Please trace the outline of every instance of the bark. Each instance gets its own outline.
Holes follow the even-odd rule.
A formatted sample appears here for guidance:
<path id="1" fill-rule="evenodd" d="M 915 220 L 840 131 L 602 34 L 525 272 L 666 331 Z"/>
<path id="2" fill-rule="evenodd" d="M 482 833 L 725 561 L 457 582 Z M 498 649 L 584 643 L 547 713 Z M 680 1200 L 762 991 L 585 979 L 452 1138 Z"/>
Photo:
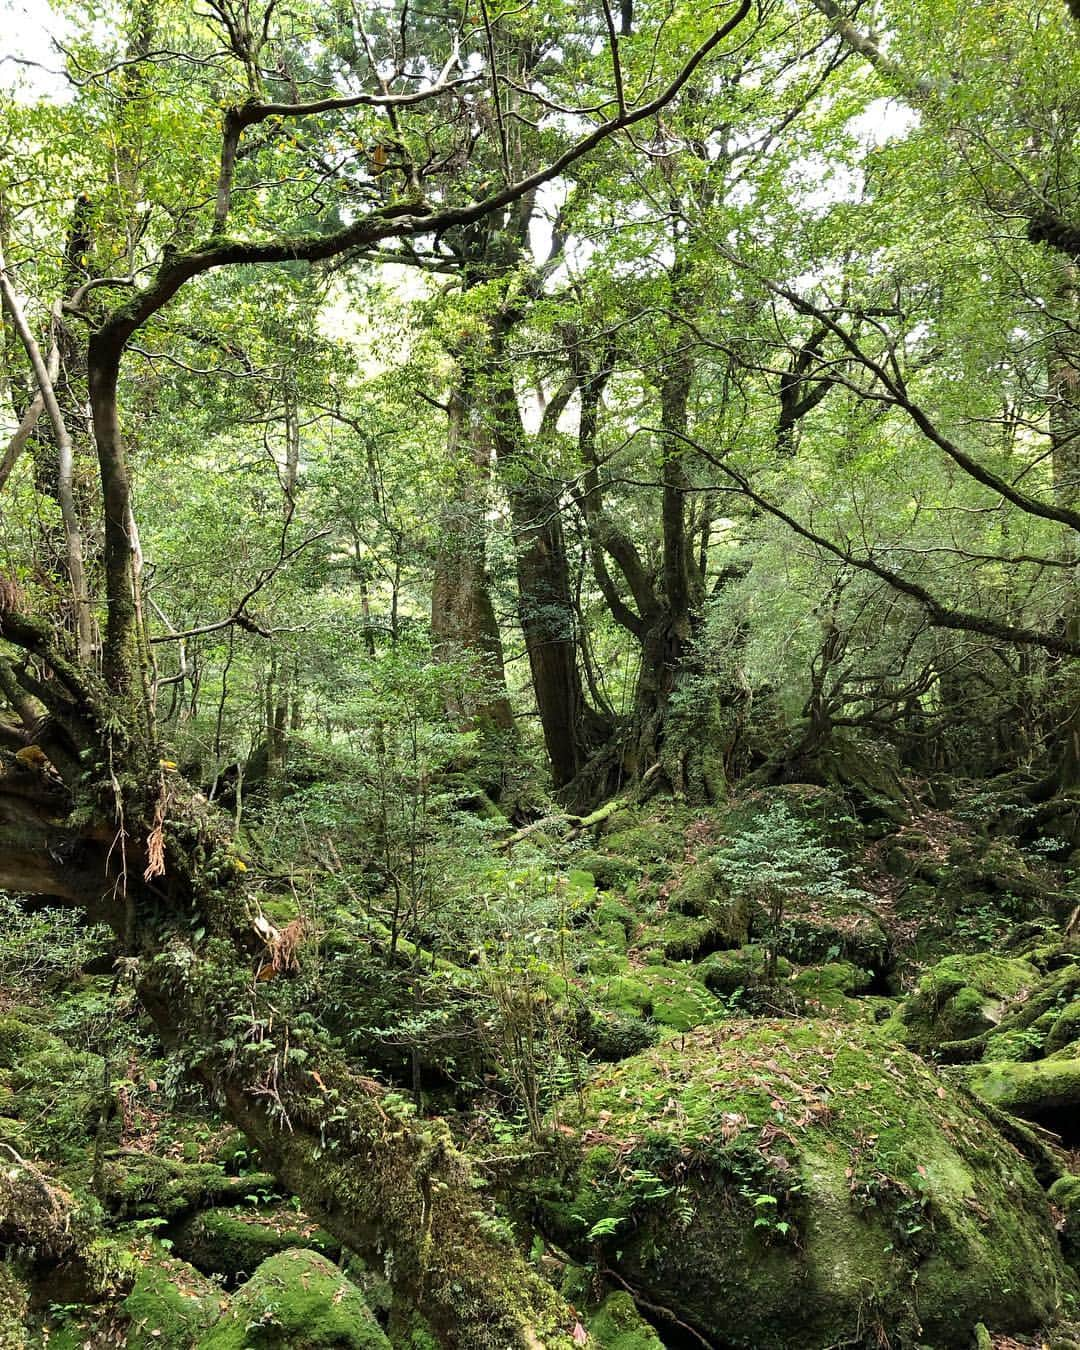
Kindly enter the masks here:
<path id="1" fill-rule="evenodd" d="M 438 660 L 460 662 L 466 666 L 466 684 L 448 692 L 448 712 L 462 729 L 512 733 L 515 723 L 506 691 L 503 648 L 488 581 L 486 547 L 491 452 L 488 439 L 473 421 L 471 391 L 463 378 L 462 385 L 451 392 L 448 408 L 447 459 L 451 477 L 439 522 L 439 539 L 433 574 L 431 628 Z"/>
<path id="2" fill-rule="evenodd" d="M 511 377 L 506 368 L 507 344 L 512 318 L 504 313 L 492 322 L 491 359 L 485 372 L 489 409 L 499 468 L 509 503 L 516 558 L 520 620 L 530 665 L 531 676 L 556 791 L 566 791 L 610 735 L 610 726 L 587 702 L 579 667 L 576 619 L 562 520 L 562 484 L 551 477 L 543 463 L 530 450 Z"/>
<path id="3" fill-rule="evenodd" d="M 4 256 L 0 251 L 0 291 L 13 325 L 30 361 L 41 399 L 53 430 L 57 459 L 56 471 L 57 495 L 64 527 L 66 563 L 74 600 L 78 657 L 83 664 L 89 663 L 92 653 L 92 618 L 83 555 L 82 536 L 74 501 L 74 445 L 64 416 L 61 410 L 49 365 L 40 350 L 7 274 Z M 54 323 L 60 325 L 60 315 L 55 314 Z"/>
<path id="4" fill-rule="evenodd" d="M 1049 422 L 1055 502 L 1068 510 L 1074 510 L 1080 497 L 1080 365 L 1076 352 L 1075 322 L 1078 305 L 1076 268 L 1063 267 L 1059 298 L 1066 312 L 1057 332 L 1052 335 L 1048 368 Z M 1080 700 L 1076 684 L 1075 663 L 1067 658 L 1054 660 L 1052 673 L 1057 711 L 1052 737 L 1055 747 L 1057 788 L 1067 789 L 1080 785 Z M 1059 624 L 1063 634 L 1075 641 L 1080 640 L 1080 601 L 1074 579 L 1067 589 Z M 1064 530 L 1061 555 L 1074 569 L 1069 574 L 1073 579 L 1078 560 L 1075 530 Z"/>

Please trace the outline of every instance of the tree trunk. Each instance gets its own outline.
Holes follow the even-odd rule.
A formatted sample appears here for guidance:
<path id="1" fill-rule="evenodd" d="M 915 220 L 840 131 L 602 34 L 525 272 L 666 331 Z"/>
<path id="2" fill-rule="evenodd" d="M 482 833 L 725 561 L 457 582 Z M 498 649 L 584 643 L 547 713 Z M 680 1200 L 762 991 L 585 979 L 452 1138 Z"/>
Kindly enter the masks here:
<path id="1" fill-rule="evenodd" d="M 502 641 L 489 589 L 486 561 L 486 537 L 489 500 L 490 447 L 480 428 L 472 425 L 471 391 L 466 387 L 452 389 L 448 406 L 447 461 L 452 477 L 440 516 L 431 597 L 431 626 L 436 656 L 441 661 L 462 663 L 464 680 L 455 683 L 448 695 L 448 713 L 462 729 L 504 735 L 513 731 L 514 720 L 506 689 Z"/>
<path id="2" fill-rule="evenodd" d="M 516 558 L 520 620 L 529 661 L 532 681 L 556 792 L 567 790 L 608 738 L 612 727 L 587 702 L 578 663 L 578 640 L 571 582 L 562 523 L 562 484 L 550 476 L 544 464 L 529 454 L 516 393 L 506 365 L 506 341 L 513 318 L 501 314 L 492 323 L 491 360 L 485 373 L 491 422 L 503 484 L 508 496 Z"/>

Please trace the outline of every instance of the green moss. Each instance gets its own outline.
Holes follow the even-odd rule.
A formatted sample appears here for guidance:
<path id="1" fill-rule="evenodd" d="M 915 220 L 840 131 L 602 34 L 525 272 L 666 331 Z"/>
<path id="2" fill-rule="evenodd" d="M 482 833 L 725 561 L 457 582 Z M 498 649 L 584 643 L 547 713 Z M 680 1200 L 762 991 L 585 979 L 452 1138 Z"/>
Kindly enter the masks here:
<path id="1" fill-rule="evenodd" d="M 29 1303 L 29 1291 L 12 1264 L 0 1264 L 0 1350 L 21 1350 L 27 1344 L 26 1321 Z"/>
<path id="2" fill-rule="evenodd" d="M 870 1028 L 817 1021 L 739 1020 L 676 1037 L 592 1078 L 577 1116 L 573 1102 L 562 1103 L 559 1119 L 580 1129 L 581 1152 L 570 1154 L 561 1182 L 540 1183 L 536 1197 L 546 1223 L 572 1253 L 584 1259 L 597 1248 L 646 1299 L 679 1310 L 688 1322 L 730 1347 L 808 1350 L 887 1334 L 893 1346 L 967 1347 L 979 1316 L 1002 1330 L 1029 1330 L 1054 1319 L 1063 1293 L 1075 1293 L 1073 1278 L 1061 1258 L 1047 1206 L 1033 1175 L 966 1096 L 948 1088 L 930 1067 L 900 1048 L 884 1053 Z M 604 1146 L 584 1146 L 600 1135 Z"/>
<path id="3" fill-rule="evenodd" d="M 608 1295 L 596 1311 L 588 1317 L 588 1329 L 600 1350 L 664 1350 L 663 1344 L 652 1328 L 639 1314 L 631 1296 L 622 1290 Z"/>
<path id="4" fill-rule="evenodd" d="M 296 1350 L 390 1350 L 390 1343 L 375 1320 L 359 1290 L 326 1258 L 310 1250 L 290 1249 L 272 1256 L 261 1265 L 255 1275 L 233 1295 L 228 1312 L 198 1343 L 199 1350 L 260 1350 L 264 1347 Z"/>
<path id="5" fill-rule="evenodd" d="M 1060 1178 L 1051 1186 L 1048 1194 L 1051 1201 L 1062 1213 L 1060 1232 L 1063 1253 L 1074 1269 L 1080 1270 L 1080 1176 L 1068 1175 Z"/>
<path id="6" fill-rule="evenodd" d="M 288 1210 L 262 1210 L 257 1213 L 228 1209 L 216 1208 L 202 1212 L 181 1226 L 175 1238 L 175 1252 L 202 1272 L 220 1274 L 231 1278 L 252 1273 L 270 1256 L 290 1248 L 312 1248 L 335 1257 L 341 1246 L 331 1235 L 309 1223 L 304 1223 L 295 1212 Z"/>
<path id="7" fill-rule="evenodd" d="M 978 1095 L 995 1106 L 1032 1120 L 1050 1123 L 1080 1108 L 1080 1060 L 1044 1060 L 1032 1063 L 989 1062 L 973 1066 L 966 1071 L 972 1087 Z"/>
<path id="8" fill-rule="evenodd" d="M 698 976 L 714 994 L 727 996 L 760 982 L 766 978 L 767 960 L 766 950 L 762 945 L 748 944 L 735 951 L 715 952 L 697 965 Z M 776 974 L 779 980 L 788 980 L 794 971 L 791 963 L 785 957 L 779 957 Z"/>
<path id="9" fill-rule="evenodd" d="M 900 1008 L 889 1024 L 889 1030 L 907 1045 L 925 1053 L 947 1042 L 965 1040 L 993 1030 L 1001 1020 L 1009 1003 L 1021 997 L 1040 982 L 1038 969 L 1025 960 L 986 954 L 950 956 L 939 962 L 923 975 L 916 989 Z"/>
<path id="10" fill-rule="evenodd" d="M 219 1317 L 224 1299 L 220 1287 L 213 1284 L 184 1262 L 163 1255 L 153 1264 L 144 1266 L 138 1272 L 132 1289 L 119 1307 L 128 1324 L 126 1342 L 130 1350 L 145 1350 L 155 1346 L 165 1350 L 188 1350 Z"/>
<path id="11" fill-rule="evenodd" d="M 800 972 L 790 983 L 791 989 L 810 1005 L 809 1009 L 843 1014 L 852 996 L 865 992 L 872 984 L 872 975 L 849 962 L 832 962 L 820 967 L 811 967 Z"/>
<path id="12" fill-rule="evenodd" d="M 1080 1039 L 1080 998 L 1067 1005 L 1057 1016 L 1048 1031 L 1045 1042 L 1045 1051 L 1049 1054 L 1061 1050 L 1072 1042 Z"/>
<path id="13" fill-rule="evenodd" d="M 270 1193 L 275 1187 L 274 1178 L 266 1173 L 231 1178 L 215 1163 L 184 1163 L 147 1154 L 135 1157 L 129 1154 L 120 1159 L 110 1160 L 103 1169 L 107 1203 L 110 1209 L 129 1217 L 159 1217 L 174 1220 L 201 1206 L 243 1201 L 247 1196 Z"/>
<path id="14" fill-rule="evenodd" d="M 55 1038 L 40 1028 L 12 1016 L 1 1016 L 0 1021 L 0 1068 L 9 1069 L 27 1055 L 37 1053 L 60 1044 Z"/>

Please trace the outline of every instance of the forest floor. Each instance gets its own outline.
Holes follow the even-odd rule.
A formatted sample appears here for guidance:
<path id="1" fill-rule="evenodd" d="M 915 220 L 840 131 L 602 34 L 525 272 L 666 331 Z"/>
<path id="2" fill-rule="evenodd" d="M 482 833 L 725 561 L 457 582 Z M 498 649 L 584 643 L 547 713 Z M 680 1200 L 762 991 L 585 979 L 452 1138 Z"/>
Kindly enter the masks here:
<path id="1" fill-rule="evenodd" d="M 1040 835 L 1027 814 L 972 782 L 896 800 L 802 785 L 764 789 L 704 810 L 665 800 L 621 806 L 588 831 L 554 820 L 512 845 L 497 831 L 487 847 L 503 881 L 505 930 L 438 944 L 422 923 L 394 949 L 356 895 L 306 913 L 301 974 L 338 1044 L 387 1091 L 386 1110 L 444 1117 L 483 1175 L 496 1178 L 497 1221 L 571 1301 L 594 1344 L 614 1350 L 751 1347 L 1080 1347 L 1080 892 L 1065 842 Z M 9 911 L 0 934 L 0 1149 L 31 1167 L 0 1183 L 0 1227 L 24 1234 L 0 1271 L 0 1345 L 212 1347 L 433 1346 L 419 1319 L 393 1307 L 387 1282 L 304 1213 L 158 1045 L 104 939 Z M 297 914 L 293 890 L 275 897 L 277 923 Z"/>

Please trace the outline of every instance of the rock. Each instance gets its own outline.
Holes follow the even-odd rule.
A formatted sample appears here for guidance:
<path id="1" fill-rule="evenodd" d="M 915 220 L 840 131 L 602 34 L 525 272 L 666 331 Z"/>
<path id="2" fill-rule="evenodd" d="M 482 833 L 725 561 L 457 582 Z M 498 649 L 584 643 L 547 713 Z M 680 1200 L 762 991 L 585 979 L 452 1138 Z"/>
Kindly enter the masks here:
<path id="1" fill-rule="evenodd" d="M 931 1067 L 901 1048 L 884 1052 L 872 1028 L 822 1021 L 739 1020 L 693 1031 L 593 1076 L 578 1112 L 569 1100 L 560 1107 L 561 1126 L 575 1128 L 561 1179 L 535 1183 L 541 1223 L 573 1256 L 605 1263 L 651 1302 L 671 1308 L 702 1337 L 730 1347 L 817 1350 L 839 1343 L 871 1343 L 878 1332 L 895 1347 L 969 1348 L 978 1319 L 1003 1331 L 1028 1331 L 1054 1320 L 1063 1296 L 1076 1294 L 1076 1281 L 1062 1259 L 1047 1202 L 1032 1173 L 963 1091 L 948 1087 Z"/>
<path id="2" fill-rule="evenodd" d="M 1001 1020 L 1010 1001 L 1020 999 L 1040 982 L 1040 972 L 1026 960 L 986 954 L 950 956 L 939 962 L 923 975 L 916 989 L 898 1010 L 888 1026 L 905 1044 L 926 1054 L 945 1043 L 967 1040 L 993 1030 Z"/>
<path id="3" fill-rule="evenodd" d="M 264 1209 L 257 1211 L 215 1208 L 200 1213 L 183 1223 L 176 1232 L 174 1246 L 175 1253 L 205 1274 L 221 1274 L 232 1280 L 253 1274 L 268 1257 L 290 1248 L 313 1248 L 326 1255 L 336 1257 L 340 1251 L 340 1244 L 330 1235 L 294 1211 L 286 1209 Z"/>
<path id="4" fill-rule="evenodd" d="M 198 1343 L 198 1350 L 364 1350 L 390 1350 L 390 1343 L 373 1316 L 359 1290 L 326 1258 L 311 1250 L 290 1249 L 274 1255 L 262 1263 L 252 1278 L 233 1294 L 228 1311 Z"/>
<path id="5" fill-rule="evenodd" d="M 699 968 L 688 963 L 661 963 L 641 966 L 633 965 L 624 957 L 606 952 L 598 969 L 596 962 L 591 963 L 594 978 L 589 984 L 589 1000 L 623 1018 L 649 1018 L 663 1026 L 680 1032 L 716 1020 L 724 1014 L 723 1006 L 711 995 L 699 978 Z"/>
<path id="6" fill-rule="evenodd" d="M 22 1350 L 28 1343 L 26 1321 L 29 1303 L 29 1291 L 12 1264 L 0 1264 L 0 1350 Z"/>
<path id="7" fill-rule="evenodd" d="M 1075 1041 L 1080 1040 L 1080 999 L 1076 999 L 1068 1005 L 1056 1016 L 1047 1034 L 1043 1051 L 1048 1055 L 1058 1052 Z"/>
<path id="8" fill-rule="evenodd" d="M 210 1282 L 191 1266 L 177 1259 L 161 1254 L 155 1263 L 141 1266 L 130 1292 L 120 1305 L 120 1312 L 128 1320 L 126 1343 L 128 1350 L 149 1350 L 152 1346 L 165 1350 L 188 1350 L 220 1316 L 226 1300 L 220 1287 Z"/>
<path id="9" fill-rule="evenodd" d="M 103 1168 L 104 1202 L 110 1210 L 126 1217 L 158 1217 L 174 1220 L 200 1207 L 243 1202 L 248 1195 L 269 1193 L 275 1188 L 274 1178 L 268 1174 L 253 1174 L 243 1177 L 227 1176 L 221 1166 L 213 1163 L 187 1163 L 129 1151 L 121 1156 L 109 1159 Z"/>
<path id="10" fill-rule="evenodd" d="M 1062 1246 L 1066 1258 L 1075 1269 L 1080 1270 L 1080 1177 L 1072 1175 L 1060 1177 L 1049 1189 L 1049 1199 L 1061 1211 L 1063 1216 L 1060 1230 Z"/>
<path id="11" fill-rule="evenodd" d="M 1074 1147 L 1080 1140 L 1080 1060 L 1055 1060 L 1026 1063 L 994 1061 L 972 1066 L 966 1070 L 970 1085 L 977 1094 L 993 1105 L 1059 1133 L 1068 1147 Z"/>
<path id="12" fill-rule="evenodd" d="M 617 1291 L 608 1295 L 593 1314 L 588 1317 L 588 1329 L 596 1345 L 602 1350 L 664 1350 L 664 1346 L 654 1330 L 642 1317 L 629 1294 L 624 1291 Z"/>

